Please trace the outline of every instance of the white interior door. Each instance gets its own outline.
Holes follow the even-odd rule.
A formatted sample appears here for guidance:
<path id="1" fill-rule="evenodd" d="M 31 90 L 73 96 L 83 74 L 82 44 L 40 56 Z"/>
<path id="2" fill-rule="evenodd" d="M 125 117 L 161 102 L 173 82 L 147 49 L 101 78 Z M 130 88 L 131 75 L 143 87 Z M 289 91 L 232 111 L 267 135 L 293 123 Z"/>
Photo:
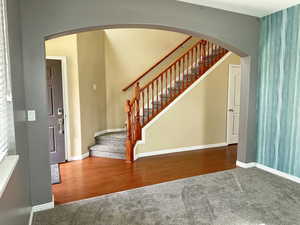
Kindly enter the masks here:
<path id="1" fill-rule="evenodd" d="M 229 67 L 229 76 L 228 93 L 228 97 L 227 118 L 227 140 L 228 144 L 238 143 L 239 139 L 239 129 L 240 107 L 240 96 L 241 74 L 241 66 L 239 65 L 234 65 L 230 64 Z"/>

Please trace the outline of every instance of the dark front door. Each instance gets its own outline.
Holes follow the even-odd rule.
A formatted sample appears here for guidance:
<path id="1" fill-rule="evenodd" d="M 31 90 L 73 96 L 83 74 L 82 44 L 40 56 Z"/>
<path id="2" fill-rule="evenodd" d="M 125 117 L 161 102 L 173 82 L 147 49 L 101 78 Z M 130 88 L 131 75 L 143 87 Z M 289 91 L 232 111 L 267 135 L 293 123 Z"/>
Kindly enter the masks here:
<path id="1" fill-rule="evenodd" d="M 48 116 L 49 138 L 49 144 L 48 146 L 50 154 L 50 164 L 54 164 L 65 161 L 65 150 L 64 127 L 64 123 L 63 100 L 62 81 L 62 77 L 61 60 L 54 60 L 46 59 L 47 72 L 48 104 Z"/>

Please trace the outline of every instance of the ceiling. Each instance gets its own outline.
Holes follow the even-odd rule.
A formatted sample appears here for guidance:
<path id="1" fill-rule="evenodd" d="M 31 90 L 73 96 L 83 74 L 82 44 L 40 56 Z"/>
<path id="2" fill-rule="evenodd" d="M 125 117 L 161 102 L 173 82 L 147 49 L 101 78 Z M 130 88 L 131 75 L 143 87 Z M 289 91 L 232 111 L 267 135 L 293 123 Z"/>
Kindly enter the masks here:
<path id="1" fill-rule="evenodd" d="M 300 0 L 177 0 L 180 1 L 195 4 L 205 6 L 216 8 L 239 13 L 253 16 L 258 17 L 262 17 L 273 13 L 281 10 L 295 5 L 300 4 Z"/>

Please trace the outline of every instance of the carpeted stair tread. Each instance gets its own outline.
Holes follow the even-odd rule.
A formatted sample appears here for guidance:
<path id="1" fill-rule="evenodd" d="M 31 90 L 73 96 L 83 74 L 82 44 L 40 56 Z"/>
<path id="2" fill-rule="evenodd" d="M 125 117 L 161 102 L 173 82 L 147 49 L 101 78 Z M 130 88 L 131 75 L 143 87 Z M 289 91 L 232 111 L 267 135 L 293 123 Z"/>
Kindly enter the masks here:
<path id="1" fill-rule="evenodd" d="M 95 145 L 90 147 L 90 151 L 92 156 L 101 157 L 112 158 L 121 159 L 125 159 L 125 151 L 126 133 L 125 131 L 122 131 L 118 132 L 111 132 L 99 135 L 100 136 L 95 137 L 95 141 L 96 143 Z"/>
<path id="2" fill-rule="evenodd" d="M 103 134 L 100 135 L 95 138 L 104 139 L 122 139 L 126 137 L 126 132 L 124 131 L 119 131 L 117 132 L 111 132 Z"/>

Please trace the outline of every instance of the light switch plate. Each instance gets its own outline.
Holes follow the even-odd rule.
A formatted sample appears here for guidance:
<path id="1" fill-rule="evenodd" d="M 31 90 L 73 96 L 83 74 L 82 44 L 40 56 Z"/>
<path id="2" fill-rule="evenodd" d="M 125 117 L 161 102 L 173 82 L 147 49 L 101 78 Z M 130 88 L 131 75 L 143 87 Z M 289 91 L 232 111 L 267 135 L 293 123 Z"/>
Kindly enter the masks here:
<path id="1" fill-rule="evenodd" d="M 36 111 L 34 110 L 28 110 L 27 113 L 27 120 L 30 121 L 36 121 Z"/>
<path id="2" fill-rule="evenodd" d="M 98 85 L 94 84 L 93 83 L 92 88 L 95 92 L 97 90 L 97 86 Z"/>

